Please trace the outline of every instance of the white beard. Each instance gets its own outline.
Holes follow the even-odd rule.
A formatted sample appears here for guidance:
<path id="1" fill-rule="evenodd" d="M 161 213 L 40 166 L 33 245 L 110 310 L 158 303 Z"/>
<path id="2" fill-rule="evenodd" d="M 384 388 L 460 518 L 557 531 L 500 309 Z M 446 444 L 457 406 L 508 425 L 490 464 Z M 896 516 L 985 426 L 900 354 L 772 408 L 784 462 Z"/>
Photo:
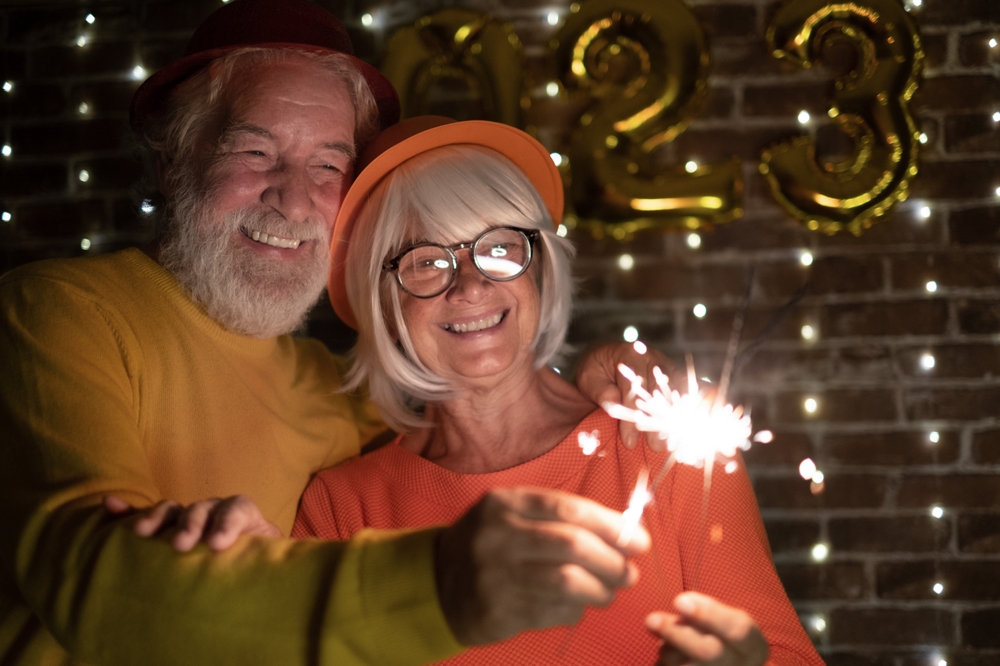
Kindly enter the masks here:
<path id="1" fill-rule="evenodd" d="M 278 213 L 266 208 L 244 209 L 216 218 L 210 197 L 196 193 L 192 188 L 186 189 L 173 203 L 167 230 L 159 250 L 159 262 L 189 290 L 194 300 L 202 304 L 210 316 L 235 333 L 263 339 L 292 332 L 301 327 L 309 311 L 323 293 L 328 273 L 330 231 L 321 221 L 313 219 L 290 223 Z M 241 229 L 249 229 L 286 238 L 301 239 L 305 242 L 295 251 L 303 254 L 296 261 L 276 261 L 260 255 L 248 248 Z"/>

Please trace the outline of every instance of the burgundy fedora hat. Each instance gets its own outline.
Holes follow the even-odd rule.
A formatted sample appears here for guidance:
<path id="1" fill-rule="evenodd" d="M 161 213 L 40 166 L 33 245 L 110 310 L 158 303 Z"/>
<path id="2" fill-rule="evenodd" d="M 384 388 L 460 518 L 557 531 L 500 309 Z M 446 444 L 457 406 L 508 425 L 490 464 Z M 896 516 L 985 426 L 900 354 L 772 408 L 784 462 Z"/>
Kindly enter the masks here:
<path id="1" fill-rule="evenodd" d="M 138 129 L 152 113 L 162 108 L 170 89 L 211 61 L 239 48 L 250 47 L 284 48 L 309 51 L 342 53 L 348 56 L 365 78 L 378 106 L 381 127 L 385 128 L 398 121 L 400 109 L 398 97 L 391 83 L 375 68 L 354 56 L 354 49 L 347 32 L 337 18 L 324 9 L 305 0 L 234 0 L 209 15 L 193 34 L 183 57 L 151 75 L 134 94 L 130 110 L 130 124 Z"/>

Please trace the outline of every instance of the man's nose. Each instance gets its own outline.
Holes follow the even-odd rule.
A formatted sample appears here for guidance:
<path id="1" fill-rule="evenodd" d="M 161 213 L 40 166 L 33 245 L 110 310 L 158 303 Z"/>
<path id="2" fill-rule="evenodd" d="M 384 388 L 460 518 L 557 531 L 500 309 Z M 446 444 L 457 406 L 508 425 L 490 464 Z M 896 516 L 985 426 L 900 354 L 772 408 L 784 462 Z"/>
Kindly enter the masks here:
<path id="1" fill-rule="evenodd" d="M 289 165 L 283 165 L 273 170 L 269 176 L 269 181 L 262 197 L 262 202 L 278 212 L 287 220 L 294 222 L 298 222 L 314 215 L 316 209 L 312 193 L 312 184 L 305 169 Z"/>

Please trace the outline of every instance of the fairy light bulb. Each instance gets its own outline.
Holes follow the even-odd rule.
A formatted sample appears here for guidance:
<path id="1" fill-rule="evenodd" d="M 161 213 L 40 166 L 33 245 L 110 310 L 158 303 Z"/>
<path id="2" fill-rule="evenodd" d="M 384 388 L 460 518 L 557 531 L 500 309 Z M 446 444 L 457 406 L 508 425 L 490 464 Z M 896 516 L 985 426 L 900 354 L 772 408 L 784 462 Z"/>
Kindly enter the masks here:
<path id="1" fill-rule="evenodd" d="M 807 110 L 801 110 L 798 114 L 797 118 L 799 123 L 803 125 L 807 124 L 811 120 L 811 116 Z"/>
<path id="2" fill-rule="evenodd" d="M 631 343 L 637 341 L 639 336 L 637 328 L 634 326 L 629 326 L 624 329 L 623 334 L 623 339 L 627 342 Z"/>
<path id="3" fill-rule="evenodd" d="M 559 23 L 559 16 L 558 12 L 554 11 L 550 11 L 547 15 L 546 20 L 549 25 L 554 26 Z"/>
<path id="4" fill-rule="evenodd" d="M 8 144 L 4 144 L 0 149 L 0 153 L 5 157 L 10 157 L 12 154 L 12 147 Z"/>
<path id="5" fill-rule="evenodd" d="M 14 86 L 13 82 L 8 80 L 4 82 L 2 87 L 4 91 L 9 93 L 13 90 Z"/>
<path id="6" fill-rule="evenodd" d="M 555 165 L 557 167 L 561 166 L 565 162 L 563 155 L 557 152 L 552 152 L 554 153 L 550 153 L 550 157 Z"/>
<path id="7" fill-rule="evenodd" d="M 928 371 L 934 368 L 936 364 L 936 360 L 934 356 L 930 353 L 926 353 L 921 356 L 919 361 L 921 368 Z"/>
<path id="8" fill-rule="evenodd" d="M 92 244 L 89 238 L 82 238 L 80 242 L 80 248 L 85 251 L 91 248 Z"/>
<path id="9" fill-rule="evenodd" d="M 924 133 L 920 133 L 918 139 L 921 144 L 927 144 L 929 140 L 928 134 Z"/>
<path id="10" fill-rule="evenodd" d="M 137 65 L 131 70 L 131 75 L 134 80 L 141 80 L 145 79 L 147 74 L 145 69 L 142 65 Z"/>
<path id="11" fill-rule="evenodd" d="M 702 241 L 700 234 L 692 233 L 687 235 L 686 242 L 687 246 L 692 249 L 697 249 L 701 247 Z"/>
<path id="12" fill-rule="evenodd" d="M 927 292 L 932 293 L 936 292 L 938 289 L 938 283 L 932 279 L 925 284 L 925 288 Z"/>
<path id="13" fill-rule="evenodd" d="M 556 97 L 559 92 L 559 84 L 553 81 L 548 83 L 547 84 L 545 89 L 546 93 L 549 97 Z"/>
<path id="14" fill-rule="evenodd" d="M 809 266 L 813 264 L 814 258 L 812 253 L 804 250 L 800 253 L 799 258 L 800 263 L 804 266 Z"/>
<path id="15" fill-rule="evenodd" d="M 928 438 L 929 442 L 936 444 L 940 442 L 940 435 L 938 431 L 933 431 L 929 433 Z"/>
<path id="16" fill-rule="evenodd" d="M 811 397 L 804 400 L 803 405 L 804 410 L 809 414 L 815 414 L 818 409 L 818 401 L 814 398 Z"/>
<path id="17" fill-rule="evenodd" d="M 923 206 L 918 210 L 918 214 L 920 218 L 925 220 L 930 218 L 932 213 L 930 206 Z"/>
<path id="18" fill-rule="evenodd" d="M 557 228 L 556 234 L 560 237 L 566 237 L 568 234 L 568 229 L 565 224 L 560 223 Z"/>
<path id="19" fill-rule="evenodd" d="M 693 160 L 688 160 L 685 165 L 685 171 L 692 174 L 696 172 L 698 168 L 698 163 Z"/>
<path id="20" fill-rule="evenodd" d="M 939 595 L 943 594 L 945 588 L 943 584 L 939 582 L 937 582 L 933 585 L 932 589 L 935 594 Z"/>
<path id="21" fill-rule="evenodd" d="M 829 555 L 829 547 L 823 543 L 816 543 L 811 550 L 811 556 L 814 561 L 819 562 L 825 561 Z"/>
<path id="22" fill-rule="evenodd" d="M 692 311 L 695 317 L 700 319 L 704 318 L 707 314 L 707 308 L 703 303 L 698 303 L 693 307 Z"/>
<path id="23" fill-rule="evenodd" d="M 814 340 L 816 336 L 816 332 L 814 327 L 810 325 L 806 324 L 801 327 L 801 337 L 805 340 L 809 341 Z"/>
<path id="24" fill-rule="evenodd" d="M 944 509 L 940 506 L 936 505 L 932 507 L 930 512 L 932 516 L 937 519 L 941 519 L 944 515 Z"/>
<path id="25" fill-rule="evenodd" d="M 7 211 L 3 211 L 0 215 L 0 219 L 4 222 L 10 222 L 12 219 L 12 215 L 11 213 Z"/>
<path id="26" fill-rule="evenodd" d="M 634 266 L 635 262 L 633 256 L 629 254 L 623 254 L 619 256 L 617 263 L 620 269 L 626 271 L 631 270 Z"/>
<path id="27" fill-rule="evenodd" d="M 372 14 L 368 13 L 364 13 L 361 18 L 361 22 L 364 27 L 370 27 L 373 25 L 374 21 Z"/>

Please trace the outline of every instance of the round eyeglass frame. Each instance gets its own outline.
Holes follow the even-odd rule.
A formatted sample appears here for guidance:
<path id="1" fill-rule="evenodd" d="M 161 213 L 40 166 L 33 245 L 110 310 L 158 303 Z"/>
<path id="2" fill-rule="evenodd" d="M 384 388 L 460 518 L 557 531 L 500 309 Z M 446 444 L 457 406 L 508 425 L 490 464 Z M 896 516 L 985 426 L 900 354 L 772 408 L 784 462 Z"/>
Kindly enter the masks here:
<path id="1" fill-rule="evenodd" d="M 443 293 L 453 284 L 458 268 L 457 250 L 469 249 L 473 264 L 482 275 L 493 281 L 500 282 L 505 282 L 513 280 L 521 276 L 530 267 L 533 257 L 533 247 L 541 232 L 537 229 L 526 229 L 505 226 L 487 229 L 471 241 L 459 243 L 449 246 L 428 242 L 419 243 L 408 247 L 394 257 L 383 264 L 382 270 L 393 274 L 399 287 L 408 294 L 416 298 L 426 299 L 435 297 Z M 425 295 L 414 294 L 404 285 L 399 273 L 399 266 L 403 257 L 411 251 L 418 248 L 430 246 L 439 247 L 447 252 L 450 257 L 452 270 L 448 280 L 441 289 L 431 294 Z M 520 271 L 510 276 L 501 278 L 490 275 L 480 266 L 477 258 L 476 249 L 480 241 L 489 234 L 501 230 L 516 231 L 524 237 L 527 244 L 527 259 Z"/>

